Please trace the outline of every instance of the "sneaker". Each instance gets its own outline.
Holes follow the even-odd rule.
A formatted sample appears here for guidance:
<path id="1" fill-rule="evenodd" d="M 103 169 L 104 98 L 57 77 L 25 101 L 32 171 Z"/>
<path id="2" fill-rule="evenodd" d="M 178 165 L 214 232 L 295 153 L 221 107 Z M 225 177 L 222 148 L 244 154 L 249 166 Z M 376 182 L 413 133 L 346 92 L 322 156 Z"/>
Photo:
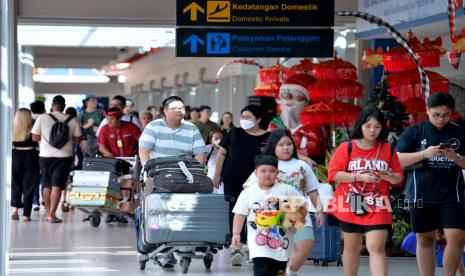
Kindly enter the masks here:
<path id="1" fill-rule="evenodd" d="M 235 249 L 231 254 L 231 265 L 234 266 L 241 266 L 243 262 L 244 258 L 244 256 L 240 249 Z"/>
<path id="2" fill-rule="evenodd" d="M 242 251 L 245 259 L 247 263 L 253 263 L 253 259 L 250 259 L 250 257 L 249 250 L 247 246 L 243 246 L 243 250 Z"/>
<path id="3" fill-rule="evenodd" d="M 177 262 L 176 258 L 175 258 L 173 253 L 170 254 L 166 256 L 157 258 L 157 261 L 159 265 L 163 268 L 172 268 L 175 264 L 176 266 Z"/>
<path id="4" fill-rule="evenodd" d="M 33 211 L 40 211 L 40 206 L 36 204 L 34 204 L 33 207 Z"/>

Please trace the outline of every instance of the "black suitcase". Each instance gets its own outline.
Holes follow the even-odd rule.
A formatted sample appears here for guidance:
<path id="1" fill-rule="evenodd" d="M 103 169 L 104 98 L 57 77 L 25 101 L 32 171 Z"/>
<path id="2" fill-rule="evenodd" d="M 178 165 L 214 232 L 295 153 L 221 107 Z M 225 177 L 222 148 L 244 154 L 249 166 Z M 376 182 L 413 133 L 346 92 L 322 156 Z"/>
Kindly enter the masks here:
<path id="1" fill-rule="evenodd" d="M 148 173 L 150 185 L 154 188 L 153 192 L 158 193 L 212 193 L 213 189 L 213 185 L 211 179 L 206 174 L 204 165 L 200 164 L 196 159 L 185 157 L 163 157 L 159 158 L 153 159 L 146 164 L 145 168 Z"/>
<path id="2" fill-rule="evenodd" d="M 131 164 L 123 160 L 115 158 L 105 158 L 89 157 L 85 157 L 83 161 L 83 166 L 82 170 L 87 171 L 102 171 L 109 172 L 120 175 L 124 175 L 129 173 L 130 171 Z"/>

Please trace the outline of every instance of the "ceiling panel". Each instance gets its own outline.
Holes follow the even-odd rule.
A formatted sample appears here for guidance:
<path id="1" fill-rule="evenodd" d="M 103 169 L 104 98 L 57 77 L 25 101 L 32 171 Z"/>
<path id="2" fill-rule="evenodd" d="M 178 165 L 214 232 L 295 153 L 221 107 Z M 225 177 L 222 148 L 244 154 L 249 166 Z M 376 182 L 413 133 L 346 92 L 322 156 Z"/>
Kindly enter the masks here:
<path id="1" fill-rule="evenodd" d="M 176 0 L 78 0 L 18 0 L 19 22 L 23 24 L 46 24 L 61 25 L 65 24 L 78 25 L 109 26 L 122 26 L 171 27 L 175 26 L 175 18 Z M 335 0 L 335 8 L 337 11 L 344 10 L 358 10 L 358 0 Z M 334 21 L 337 26 L 355 22 L 355 18 L 337 16 Z"/>

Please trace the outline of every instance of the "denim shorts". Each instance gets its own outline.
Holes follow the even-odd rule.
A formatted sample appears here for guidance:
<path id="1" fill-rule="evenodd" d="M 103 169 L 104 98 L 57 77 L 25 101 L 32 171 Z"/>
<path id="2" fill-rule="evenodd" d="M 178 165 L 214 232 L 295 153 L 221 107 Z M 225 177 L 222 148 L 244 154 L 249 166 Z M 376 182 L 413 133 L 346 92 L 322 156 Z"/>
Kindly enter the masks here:
<path id="1" fill-rule="evenodd" d="M 308 240 L 314 240 L 314 232 L 312 227 L 310 226 L 305 226 L 296 231 L 295 235 L 294 233 L 293 242 L 295 244 L 299 242 L 299 241 Z"/>

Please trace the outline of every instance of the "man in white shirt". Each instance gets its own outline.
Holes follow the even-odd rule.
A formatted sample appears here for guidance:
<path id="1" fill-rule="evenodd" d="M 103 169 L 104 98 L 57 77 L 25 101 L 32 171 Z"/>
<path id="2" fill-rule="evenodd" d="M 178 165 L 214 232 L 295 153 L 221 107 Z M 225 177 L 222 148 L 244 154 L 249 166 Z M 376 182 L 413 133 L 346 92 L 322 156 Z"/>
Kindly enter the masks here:
<path id="1" fill-rule="evenodd" d="M 61 193 L 66 187 L 68 177 L 73 160 L 73 144 L 79 144 L 81 137 L 81 128 L 76 118 L 67 118 L 71 115 L 64 114 L 65 104 L 65 99 L 60 95 L 56 95 L 52 101 L 52 112 L 48 114 L 43 114 L 38 117 L 31 131 L 33 140 L 39 142 L 40 151 L 39 160 L 44 185 L 43 196 L 47 213 L 47 221 L 51 223 L 60 223 L 63 221 L 56 217 L 56 211 L 61 198 Z M 67 123 L 68 129 L 68 139 L 65 145 L 60 148 L 56 148 L 50 144 L 52 128 L 56 122 L 63 122 Z"/>

